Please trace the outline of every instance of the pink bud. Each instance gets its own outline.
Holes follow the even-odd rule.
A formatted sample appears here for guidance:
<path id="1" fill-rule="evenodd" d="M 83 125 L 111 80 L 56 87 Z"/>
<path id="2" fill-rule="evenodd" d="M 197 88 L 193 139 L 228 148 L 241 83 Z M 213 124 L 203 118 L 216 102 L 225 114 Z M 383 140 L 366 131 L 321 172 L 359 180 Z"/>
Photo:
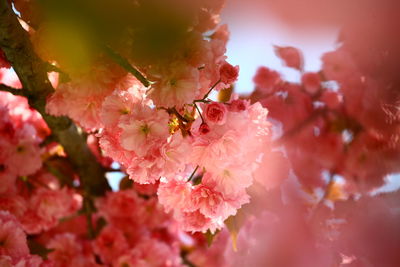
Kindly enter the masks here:
<path id="1" fill-rule="evenodd" d="M 209 128 L 208 124 L 204 123 L 202 123 L 199 128 L 199 133 L 202 135 L 204 135 L 210 132 L 210 126 Z"/>
<path id="2" fill-rule="evenodd" d="M 256 74 L 253 79 L 254 82 L 258 88 L 260 90 L 265 93 L 271 93 L 274 86 L 278 85 L 281 80 L 280 78 L 280 74 L 278 72 L 268 69 L 270 68 L 264 67 L 259 67 Z"/>
<path id="3" fill-rule="evenodd" d="M 274 46 L 276 55 L 281 59 L 283 60 L 286 66 L 300 70 L 303 68 L 303 58 L 301 53 L 297 48 L 291 47 L 286 47 Z"/>
<path id="4" fill-rule="evenodd" d="M 320 77 L 318 73 L 308 72 L 306 73 L 304 73 L 301 79 L 303 85 L 306 91 L 311 94 L 315 94 L 320 88 L 320 84 L 321 82 Z"/>
<path id="5" fill-rule="evenodd" d="M 235 82 L 237 80 L 239 72 L 239 66 L 233 66 L 230 64 L 226 62 L 220 67 L 220 79 L 222 83 L 227 84 L 231 84 Z"/>
<path id="6" fill-rule="evenodd" d="M 321 101 L 325 103 L 327 107 L 331 108 L 329 109 L 334 109 L 338 108 L 342 101 L 342 95 L 341 95 L 336 92 L 332 91 L 326 91 L 322 94 L 321 99 Z"/>

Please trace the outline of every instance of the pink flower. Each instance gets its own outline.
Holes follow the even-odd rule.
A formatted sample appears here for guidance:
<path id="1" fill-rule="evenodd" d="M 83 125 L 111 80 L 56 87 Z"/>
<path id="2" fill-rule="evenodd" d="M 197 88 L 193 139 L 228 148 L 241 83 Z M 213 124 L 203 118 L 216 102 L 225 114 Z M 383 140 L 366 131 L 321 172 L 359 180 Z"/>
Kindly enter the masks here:
<path id="1" fill-rule="evenodd" d="M 1 159 L 0 162 L 0 194 L 6 193 L 7 192 L 11 192 L 15 190 L 15 184 L 17 176 L 6 171 L 6 167 L 5 166 L 1 164 Z"/>
<path id="2" fill-rule="evenodd" d="M 106 220 L 121 229 L 125 229 L 125 227 L 132 227 L 132 225 L 136 225 L 144 221 L 143 215 L 144 211 L 143 199 L 139 198 L 136 192 L 132 190 L 122 190 L 124 191 L 110 192 L 108 193 L 105 198 L 97 199 L 96 206 L 99 210 L 99 214 L 103 216 Z"/>
<path id="3" fill-rule="evenodd" d="M 159 183 L 151 184 L 144 184 L 134 183 L 134 187 L 135 191 L 136 191 L 141 195 L 152 196 L 157 194 L 157 190 L 158 190 Z"/>
<path id="4" fill-rule="evenodd" d="M 133 86 L 126 90 L 117 90 L 113 92 L 113 94 L 105 98 L 105 100 L 102 104 L 101 115 L 100 113 L 101 120 L 106 127 L 113 127 L 117 126 L 119 121 L 122 116 L 130 114 L 135 107 L 135 103 L 142 102 L 146 102 L 144 99 L 144 86 L 140 84 L 137 80 Z"/>
<path id="5" fill-rule="evenodd" d="M 284 156 L 282 152 L 271 152 L 263 155 L 262 161 L 261 161 L 260 165 L 255 172 L 254 176 L 256 180 L 264 186 L 267 190 L 275 188 L 281 185 L 284 180 L 288 178 L 290 169 L 290 165 L 288 159 Z"/>
<path id="6" fill-rule="evenodd" d="M 133 158 L 127 167 L 127 172 L 135 182 L 145 184 L 154 183 L 160 179 L 160 177 L 175 175 L 177 172 L 181 171 L 185 168 L 188 158 L 186 157 L 187 153 L 190 153 L 191 149 L 186 139 L 185 139 L 178 133 L 170 137 L 163 143 L 162 142 L 150 144 L 146 153 L 146 154 L 141 157 Z"/>
<path id="7" fill-rule="evenodd" d="M 304 87 L 307 92 L 311 94 L 314 94 L 320 89 L 321 85 L 321 81 L 320 76 L 318 73 L 308 72 L 303 74 L 301 80 Z"/>
<path id="8" fill-rule="evenodd" d="M 205 105 L 205 109 L 203 113 L 204 117 L 207 121 L 207 122 L 214 123 L 220 125 L 224 124 L 226 121 L 227 113 L 228 111 L 224 103 L 213 102 Z"/>
<path id="9" fill-rule="evenodd" d="M 211 219 L 207 217 L 198 210 L 191 212 L 185 212 L 177 213 L 176 216 L 177 220 L 181 223 L 181 226 L 184 231 L 195 232 L 205 232 L 208 230 L 212 231 L 210 232 L 215 232 L 215 230 L 222 227 L 222 222 L 217 223 L 213 223 L 212 219 Z"/>
<path id="10" fill-rule="evenodd" d="M 301 52 L 297 49 L 293 47 L 286 47 L 274 46 L 276 55 L 281 59 L 283 60 L 286 66 L 300 70 L 303 68 L 303 58 Z"/>
<path id="11" fill-rule="evenodd" d="M 0 198 L 0 210 L 7 211 L 11 213 L 18 218 L 21 218 L 25 213 L 28 208 L 28 206 L 27 202 L 23 197 L 19 195 L 15 195 L 15 192 L 8 192 L 8 194 L 2 194 Z"/>
<path id="12" fill-rule="evenodd" d="M 210 132 L 210 126 L 209 128 L 208 124 L 204 123 L 202 123 L 199 128 L 198 130 L 201 135 L 204 135 Z"/>
<path id="13" fill-rule="evenodd" d="M 337 92 L 326 90 L 325 90 L 322 95 L 321 97 L 321 101 L 325 103 L 328 108 L 333 109 L 337 109 L 343 101 L 343 96 Z"/>
<path id="14" fill-rule="evenodd" d="M 193 123 L 191 132 L 193 137 L 192 139 L 192 151 L 190 159 L 192 163 L 203 167 L 208 171 L 214 173 L 221 173 L 240 162 L 245 163 L 252 169 L 255 160 L 262 151 L 262 147 L 268 141 L 270 133 L 270 123 L 266 120 L 267 112 L 261 105 L 256 103 L 245 110 L 236 112 L 231 112 L 226 110 L 226 120 L 223 125 L 213 124 L 209 125 L 210 131 L 204 134 L 201 127 L 201 119 L 198 119 Z"/>
<path id="15" fill-rule="evenodd" d="M 204 167 L 208 170 L 222 169 L 231 162 L 237 159 L 242 157 L 242 149 L 246 149 L 240 146 L 240 142 L 238 140 L 238 135 L 234 130 L 230 130 L 220 136 L 219 133 L 213 133 L 216 131 L 211 130 L 211 132 L 205 135 L 201 135 L 194 140 L 193 144 L 193 149 L 191 155 L 191 161 L 196 164 Z"/>
<path id="16" fill-rule="evenodd" d="M 333 52 L 326 53 L 322 56 L 323 66 L 323 73 L 327 80 L 333 80 L 337 81 L 341 84 L 350 80 L 359 78 L 361 76 L 359 70 L 350 54 L 344 49 L 340 49 Z"/>
<path id="17" fill-rule="evenodd" d="M 19 224 L 14 216 L 7 212 L 0 211 L 0 255 L 6 255 L 10 257 L 15 260 L 28 255 L 29 251 L 27 244 L 26 236 L 22 229 L 20 224 Z"/>
<path id="18" fill-rule="evenodd" d="M 134 151 L 139 156 L 145 156 L 147 152 L 151 149 L 153 145 L 160 145 L 166 142 L 169 135 L 168 123 L 169 117 L 165 111 L 152 109 L 149 106 L 138 103 L 132 107 L 134 110 L 131 116 L 129 116 L 119 123 L 119 126 L 122 130 L 121 137 L 121 143 L 122 147 L 129 151 Z"/>
<path id="19" fill-rule="evenodd" d="M 132 151 L 128 151 L 123 148 L 122 147 L 119 141 L 120 139 L 121 130 L 115 129 L 108 131 L 106 130 L 101 132 L 98 136 L 99 136 L 99 144 L 105 155 L 122 164 L 126 167 L 137 155 Z"/>
<path id="20" fill-rule="evenodd" d="M 257 87 L 257 89 L 266 94 L 272 93 L 275 86 L 279 84 L 281 81 L 280 75 L 278 72 L 268 69 L 270 68 L 264 67 L 259 67 L 253 79 L 253 80 Z"/>
<path id="21" fill-rule="evenodd" d="M 167 182 L 165 181 L 160 183 L 157 194 L 160 202 L 164 207 L 167 212 L 174 210 L 180 210 L 184 211 L 193 209 L 192 204 L 190 200 L 191 191 L 192 191 L 191 183 L 185 181 L 184 178 L 178 177 Z"/>
<path id="22" fill-rule="evenodd" d="M 99 255 L 103 263 L 108 264 L 112 263 L 116 259 L 128 250 L 129 246 L 122 232 L 118 229 L 112 226 L 107 226 L 103 228 L 100 234 L 93 243 L 94 251 L 98 255 Z"/>
<path id="23" fill-rule="evenodd" d="M 94 64 L 91 70 L 76 76 L 69 83 L 62 83 L 56 88 L 55 93 L 48 98 L 46 108 L 47 113 L 57 116 L 67 115 L 87 130 L 97 129 L 103 126 L 100 117 L 102 104 L 105 98 L 112 93 L 114 89 L 123 87 L 128 88 L 132 83 L 127 82 L 126 73 L 113 65 L 109 65 L 103 62 L 103 64 Z"/>
<path id="24" fill-rule="evenodd" d="M 61 84 L 51 96 L 47 99 L 46 111 L 50 114 L 56 116 L 68 115 L 70 117 L 80 125 L 86 129 L 90 130 L 102 127 L 100 119 L 100 111 L 102 102 L 107 95 L 106 93 L 94 92 L 92 95 L 87 87 L 79 89 L 87 94 L 78 94 L 77 92 L 80 85 L 72 84 L 66 83 L 68 84 Z M 70 105 L 70 103 L 74 103 L 74 105 Z"/>
<path id="25" fill-rule="evenodd" d="M 192 148 L 188 140 L 188 138 L 184 138 L 180 132 L 178 132 L 168 138 L 167 142 L 162 145 L 160 150 L 161 154 L 161 158 L 163 161 L 160 166 L 163 170 L 162 176 L 169 177 L 178 173 L 184 171 L 185 167 L 188 162 L 188 158 L 187 155 L 191 153 Z"/>
<path id="26" fill-rule="evenodd" d="M 229 111 L 234 112 L 241 112 L 246 110 L 250 105 L 250 104 L 248 100 L 238 99 L 235 99 L 231 100 L 228 106 L 229 107 Z"/>
<path id="27" fill-rule="evenodd" d="M 250 171 L 240 168 L 236 166 L 228 166 L 222 170 L 217 173 L 213 173 L 207 172 L 203 175 L 202 182 L 204 184 L 211 184 L 215 186 L 214 189 L 220 192 L 227 198 L 234 198 L 243 191 L 243 190 L 251 185 L 253 181 L 253 177 Z"/>
<path id="28" fill-rule="evenodd" d="M 221 83 L 225 84 L 225 87 L 228 87 L 237 80 L 239 72 L 239 66 L 233 66 L 230 64 L 226 62 L 225 62 L 221 65 L 220 70 L 220 79 Z"/>
<path id="29" fill-rule="evenodd" d="M 151 89 L 149 96 L 158 107 L 173 107 L 175 106 L 180 107 L 184 104 L 190 103 L 197 98 L 200 97 L 199 92 L 200 87 L 199 78 L 199 69 L 183 64 L 177 64 L 179 65 L 174 65 L 168 68 L 168 72 L 161 75 L 157 75 L 154 77 L 156 80 Z"/>
<path id="30" fill-rule="evenodd" d="M 29 255 L 20 259 L 15 263 L 14 267 L 42 267 L 46 265 L 43 265 L 43 261 L 41 257 L 37 255 Z"/>
<path id="31" fill-rule="evenodd" d="M 133 249 L 124 255 L 119 258 L 113 266 L 118 267 L 120 266 L 135 267 L 183 267 L 179 254 L 179 250 L 175 250 L 170 246 L 165 243 L 152 238 L 143 238 Z"/>
<path id="32" fill-rule="evenodd" d="M 302 121 L 309 117 L 313 110 L 313 103 L 311 98 L 309 94 L 302 92 L 300 87 L 298 85 L 287 83 L 282 89 L 282 91 L 276 93 L 262 100 L 261 101 L 262 105 L 270 111 L 269 116 L 280 121 L 281 121 L 285 130 L 291 129 L 297 125 L 299 121 Z"/>
<path id="33" fill-rule="evenodd" d="M 6 153 L 7 156 L 4 163 L 10 173 L 21 176 L 30 175 L 40 169 L 42 165 L 42 161 L 40 155 L 40 149 L 37 143 L 31 139 L 25 138 L 20 138 L 13 144 L 9 143 L 6 147 L 1 148 L 4 149 L 3 153 Z M 25 164 L 21 164 L 22 161 Z"/>
<path id="34" fill-rule="evenodd" d="M 46 248 L 53 250 L 48 254 L 48 258 L 53 267 L 80 266 L 96 266 L 95 263 L 93 254 L 89 255 L 85 255 L 84 247 L 82 241 L 77 238 L 74 234 L 68 233 L 60 234 L 55 236 L 48 242 Z"/>
<path id="35" fill-rule="evenodd" d="M 55 227 L 59 222 L 60 219 L 71 215 L 77 211 L 81 206 L 82 199 L 81 195 L 76 194 L 73 190 L 66 187 L 59 189 L 59 184 L 55 177 L 47 173 L 33 177 L 29 177 L 33 180 L 32 183 L 38 183 L 44 185 L 29 193 L 33 194 L 26 202 L 24 211 L 19 217 L 23 227 L 26 232 L 32 234 L 37 234 L 44 230 L 48 230 Z"/>
<path id="36" fill-rule="evenodd" d="M 224 212 L 222 211 L 224 204 L 224 200 L 223 195 L 219 192 L 213 190 L 207 186 L 202 184 L 195 187 L 191 195 L 193 205 L 200 210 L 201 213 L 210 218 L 218 217 Z"/>

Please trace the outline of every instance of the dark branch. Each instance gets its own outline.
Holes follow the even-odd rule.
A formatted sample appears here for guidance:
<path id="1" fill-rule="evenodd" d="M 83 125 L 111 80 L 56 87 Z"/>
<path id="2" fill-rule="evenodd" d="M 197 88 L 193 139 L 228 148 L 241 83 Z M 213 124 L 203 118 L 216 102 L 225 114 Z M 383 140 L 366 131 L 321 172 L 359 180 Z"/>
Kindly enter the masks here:
<path id="1" fill-rule="evenodd" d="M 44 119 L 52 131 L 57 140 L 64 148 L 81 179 L 86 192 L 91 195 L 102 195 L 109 188 L 103 168 L 98 162 L 87 146 L 85 137 L 80 134 L 71 120 L 65 117 L 56 117 L 48 115 L 45 110 L 46 101 L 46 97 L 54 91 L 47 77 L 47 70 L 48 64 L 42 61 L 35 53 L 29 38 L 28 34 L 21 26 L 7 0 L 0 0 L 0 46 L 17 74 L 24 88 L 24 94 L 28 99 L 30 105 L 41 113 Z"/>
<path id="2" fill-rule="evenodd" d="M 25 93 L 23 89 L 18 89 L 8 86 L 4 84 L 0 84 L 0 91 L 3 91 L 11 93 L 14 95 L 23 96 L 25 95 Z"/>

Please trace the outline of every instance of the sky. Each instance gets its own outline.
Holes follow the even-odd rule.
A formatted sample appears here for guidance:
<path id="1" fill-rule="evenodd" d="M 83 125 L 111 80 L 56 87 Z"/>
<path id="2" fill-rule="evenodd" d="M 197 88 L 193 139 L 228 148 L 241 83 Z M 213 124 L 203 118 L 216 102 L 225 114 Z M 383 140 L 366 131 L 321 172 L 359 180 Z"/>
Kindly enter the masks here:
<path id="1" fill-rule="evenodd" d="M 315 71 L 319 69 L 321 65 L 320 58 L 322 54 L 335 48 L 335 43 L 338 33 L 338 29 L 332 27 L 295 29 L 276 16 L 272 14 L 265 9 L 252 9 L 248 5 L 242 6 L 245 1 L 231 0 L 227 0 L 225 9 L 222 14 L 222 23 L 228 24 L 231 34 L 227 47 L 227 55 L 229 63 L 240 66 L 239 78 L 236 86 L 237 92 L 243 93 L 253 91 L 253 85 L 252 78 L 259 66 L 266 66 L 279 71 L 288 81 L 299 81 L 300 76 L 298 72 L 292 69 L 283 66 L 280 61 L 275 55 L 273 51 L 273 45 L 286 46 L 293 46 L 302 50 L 305 60 L 305 71 Z"/>

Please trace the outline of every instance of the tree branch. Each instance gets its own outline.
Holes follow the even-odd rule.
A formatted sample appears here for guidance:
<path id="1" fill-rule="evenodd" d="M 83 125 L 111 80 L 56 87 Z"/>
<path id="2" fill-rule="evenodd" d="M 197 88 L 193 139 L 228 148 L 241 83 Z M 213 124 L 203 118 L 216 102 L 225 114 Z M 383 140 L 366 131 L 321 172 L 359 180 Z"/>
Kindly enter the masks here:
<path id="1" fill-rule="evenodd" d="M 19 89 L 8 86 L 4 84 L 0 84 L 0 91 L 3 91 L 11 93 L 14 95 L 23 96 L 25 95 L 25 93 L 23 89 Z"/>
<path id="2" fill-rule="evenodd" d="M 63 146 L 73 165 L 81 179 L 85 191 L 91 195 L 103 195 L 109 186 L 105 177 L 105 172 L 87 146 L 85 138 L 78 132 L 77 127 L 73 124 L 71 120 L 65 117 L 57 117 L 51 116 L 45 112 L 46 97 L 54 91 L 48 79 L 46 69 L 47 63 L 44 62 L 35 54 L 27 32 L 21 26 L 16 16 L 7 0 L 0 0 L 0 46 L 17 74 L 24 88 L 24 95 L 28 98 L 29 104 L 41 114 L 59 143 Z"/>

